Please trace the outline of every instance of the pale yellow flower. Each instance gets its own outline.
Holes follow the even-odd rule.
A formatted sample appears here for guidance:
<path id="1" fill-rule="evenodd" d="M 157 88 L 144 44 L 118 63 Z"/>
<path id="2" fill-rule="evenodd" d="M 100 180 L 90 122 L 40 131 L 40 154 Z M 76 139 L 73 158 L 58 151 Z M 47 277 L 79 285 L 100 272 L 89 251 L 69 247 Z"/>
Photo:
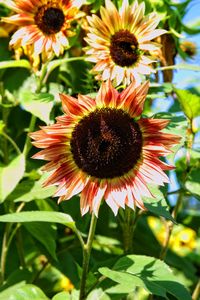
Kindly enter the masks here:
<path id="1" fill-rule="evenodd" d="M 41 54 L 42 54 L 44 60 L 51 58 L 54 54 L 58 56 L 63 53 L 64 49 L 69 47 L 68 37 L 74 35 L 71 29 L 71 22 L 81 16 L 78 10 L 81 2 L 77 0 L 25 0 L 7 0 L 5 3 L 15 14 L 9 17 L 2 18 L 3 21 L 18 26 L 19 28 L 13 35 L 10 42 L 10 46 L 17 50 L 21 48 L 26 52 L 32 52 L 28 55 L 36 57 Z"/>
<path id="2" fill-rule="evenodd" d="M 150 40 L 154 39 L 167 31 L 160 29 L 155 29 L 159 23 L 160 20 L 157 14 L 153 12 L 146 16 L 144 15 L 145 11 L 145 3 L 138 4 L 137 0 L 131 5 L 129 5 L 128 0 L 123 0 L 121 8 L 118 11 L 114 4 L 109 0 L 105 0 L 105 7 L 101 7 L 100 12 L 101 18 L 95 15 L 89 16 L 87 18 L 90 26 L 88 35 L 85 39 L 89 45 L 89 46 L 86 52 L 89 61 L 96 63 L 92 71 L 97 74 L 96 79 L 105 80 L 110 79 L 114 81 L 117 86 L 121 83 L 129 84 L 133 77 L 136 83 L 141 81 L 141 75 L 148 75 L 152 72 L 154 72 L 151 65 L 154 60 L 150 56 L 149 52 L 157 50 L 160 46 L 160 45 Z"/>

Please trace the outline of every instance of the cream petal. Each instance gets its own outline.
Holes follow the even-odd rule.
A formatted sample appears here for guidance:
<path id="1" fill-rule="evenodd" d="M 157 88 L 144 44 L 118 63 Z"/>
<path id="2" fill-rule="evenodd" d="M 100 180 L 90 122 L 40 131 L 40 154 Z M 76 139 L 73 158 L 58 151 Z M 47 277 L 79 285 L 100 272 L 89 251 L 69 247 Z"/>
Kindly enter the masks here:
<path id="1" fill-rule="evenodd" d="M 44 37 L 43 36 L 39 38 L 34 44 L 34 52 L 37 56 L 38 55 L 42 52 L 44 43 Z"/>
<path id="2" fill-rule="evenodd" d="M 59 40 L 56 39 L 56 40 L 52 42 L 52 47 L 57 57 L 58 55 L 59 57 L 60 53 L 62 53 L 63 49 L 61 45 Z"/>
<path id="3" fill-rule="evenodd" d="M 9 17 L 2 18 L 1 21 L 4 22 L 20 26 L 24 26 L 33 24 L 34 22 L 33 17 L 29 15 L 24 13 L 19 13 L 21 14 L 17 14 Z"/>
<path id="4" fill-rule="evenodd" d="M 94 197 L 93 196 L 92 206 L 92 210 L 96 216 L 97 217 L 98 217 L 98 213 L 101 202 L 104 197 L 107 187 L 107 186 L 106 182 L 101 181 L 97 189 L 97 191 Z"/>
<path id="5" fill-rule="evenodd" d="M 71 198 L 75 195 L 79 194 L 84 188 L 87 183 L 88 179 L 82 178 L 81 174 L 80 177 L 78 175 L 77 178 L 74 178 L 70 185 L 64 193 L 63 197 L 58 200 L 58 203 L 60 203 L 60 201 L 67 200 Z M 58 195 L 58 191 L 55 195 L 56 196 Z"/>
<path id="6" fill-rule="evenodd" d="M 132 193 L 132 189 L 131 189 L 130 185 L 126 185 L 127 196 L 126 199 L 126 205 L 132 209 L 135 210 L 135 203 L 134 198 Z"/>
<path id="7" fill-rule="evenodd" d="M 113 212 L 115 216 L 116 216 L 118 212 L 119 206 L 115 201 L 110 194 L 106 197 L 105 202 L 106 200 L 106 202 L 109 206 Z"/>
<path id="8" fill-rule="evenodd" d="M 153 39 L 161 35 L 166 33 L 166 30 L 160 29 L 155 29 L 155 30 L 147 34 L 142 36 L 141 39 L 139 36 L 138 38 L 138 42 L 140 43 L 148 41 Z"/>
<path id="9" fill-rule="evenodd" d="M 139 48 L 142 50 L 150 51 L 154 51 L 158 50 L 161 46 L 160 44 L 153 42 L 148 42 L 146 43 L 144 42 L 139 44 Z"/>

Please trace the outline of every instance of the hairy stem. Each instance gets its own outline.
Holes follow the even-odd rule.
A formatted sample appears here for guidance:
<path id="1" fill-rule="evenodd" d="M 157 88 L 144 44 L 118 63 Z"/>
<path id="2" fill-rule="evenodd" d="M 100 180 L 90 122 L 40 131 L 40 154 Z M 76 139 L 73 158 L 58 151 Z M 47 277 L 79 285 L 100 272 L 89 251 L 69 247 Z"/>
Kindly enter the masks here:
<path id="1" fill-rule="evenodd" d="M 142 211 L 136 208 L 136 209 L 134 212 L 131 208 L 127 207 L 122 211 L 121 209 L 119 212 L 119 223 L 122 229 L 123 243 L 124 252 L 125 254 L 129 254 L 133 252 L 133 238 L 134 232 L 136 228 L 138 219 L 139 219 L 142 213 Z"/>

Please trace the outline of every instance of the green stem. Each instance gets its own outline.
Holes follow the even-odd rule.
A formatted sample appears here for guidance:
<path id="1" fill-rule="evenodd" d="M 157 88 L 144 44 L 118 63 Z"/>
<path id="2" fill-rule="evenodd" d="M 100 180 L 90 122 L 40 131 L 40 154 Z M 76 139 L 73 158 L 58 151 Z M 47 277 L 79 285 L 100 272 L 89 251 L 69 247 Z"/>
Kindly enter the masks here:
<path id="1" fill-rule="evenodd" d="M 79 240 L 82 248 L 84 251 L 85 244 L 80 232 L 79 231 L 77 228 L 74 230 L 74 232 Z"/>
<path id="2" fill-rule="evenodd" d="M 133 234 L 134 216 L 134 211 L 128 207 L 126 207 L 124 212 L 125 214 L 125 218 L 124 222 L 122 226 L 123 234 L 124 254 L 128 254 L 132 253 L 133 247 Z"/>
<path id="3" fill-rule="evenodd" d="M 49 62 L 44 65 L 41 71 L 41 79 L 40 79 L 43 84 L 45 84 L 46 83 L 49 76 L 52 71 L 56 68 L 62 64 L 69 62 L 85 60 L 85 57 L 81 56 L 83 57 L 71 57 L 60 59 L 54 60 Z"/>
<path id="4" fill-rule="evenodd" d="M 19 148 L 12 138 L 8 136 L 5 132 L 0 133 L 4 136 L 4 138 L 8 140 L 13 146 L 16 151 L 20 156 L 21 152 Z"/>
<path id="5" fill-rule="evenodd" d="M 94 236 L 96 227 L 97 219 L 97 218 L 94 213 L 92 215 L 89 232 L 89 233 L 86 245 L 85 243 L 84 245 L 83 252 L 83 269 L 82 274 L 80 287 L 80 291 L 79 300 L 84 300 L 86 296 L 86 281 L 88 272 L 90 257 L 92 246 Z"/>
<path id="6" fill-rule="evenodd" d="M 166 222 L 166 236 L 163 247 L 161 250 L 159 258 L 162 260 L 164 260 L 167 253 L 170 241 L 170 240 L 174 226 L 174 223 L 170 221 L 171 222 Z M 177 200 L 176 204 L 172 213 L 172 215 L 175 221 L 177 220 L 177 216 L 179 211 L 182 204 L 183 194 L 183 192 L 180 192 L 179 196 Z"/>
<path id="7" fill-rule="evenodd" d="M 125 210 L 119 210 L 119 223 L 122 229 L 123 243 L 124 253 L 127 254 L 133 253 L 133 237 L 137 224 L 137 222 L 140 217 L 142 213 L 142 211 L 138 209 L 137 208 L 134 212 L 131 208 L 127 207 L 126 206 Z"/>
<path id="8" fill-rule="evenodd" d="M 31 145 L 30 137 L 27 135 L 29 134 L 27 134 L 24 147 L 23 152 L 23 153 L 25 156 L 26 157 L 27 157 L 30 150 L 32 146 Z M 33 115 L 31 116 L 31 120 L 30 122 L 28 131 L 29 133 L 33 131 L 34 130 L 37 118 L 37 117 Z"/>
<path id="9" fill-rule="evenodd" d="M 11 229 L 13 224 L 11 223 L 7 223 L 5 227 L 5 231 L 4 232 L 2 244 L 1 259 L 0 263 L 1 269 L 1 283 L 3 283 L 4 282 L 5 274 L 6 261 L 8 250 L 10 246 L 12 240 L 17 231 L 20 226 L 20 224 L 16 224 L 18 225 L 11 231 Z M 16 211 L 16 212 L 20 212 L 23 208 L 25 205 L 24 201 L 23 203 L 20 204 Z"/>
<path id="10" fill-rule="evenodd" d="M 23 267 L 21 268 L 25 268 L 26 267 L 25 258 L 23 244 L 23 240 L 22 235 L 21 228 L 19 227 L 16 233 L 16 244 L 19 258 L 20 264 Z"/>
<path id="11" fill-rule="evenodd" d="M 1 283 L 3 283 L 5 278 L 5 274 L 6 260 L 8 249 L 8 243 L 7 245 L 8 238 L 12 224 L 8 223 L 7 223 L 5 227 L 5 231 L 4 232 L 2 244 L 1 259 L 0 263 L 1 265 Z"/>
<path id="12" fill-rule="evenodd" d="M 9 109 L 5 107 L 4 100 L 6 103 L 5 98 L 5 94 L 4 87 L 2 82 L 0 82 L 0 93 L 2 100 L 2 117 L 3 123 L 5 127 L 3 128 L 3 132 L 7 133 L 6 132 L 6 130 L 8 118 L 10 110 Z M 8 141 L 5 137 L 3 145 L 4 151 L 3 149 L 4 157 L 4 163 L 7 164 L 8 164 L 9 160 L 8 153 Z"/>

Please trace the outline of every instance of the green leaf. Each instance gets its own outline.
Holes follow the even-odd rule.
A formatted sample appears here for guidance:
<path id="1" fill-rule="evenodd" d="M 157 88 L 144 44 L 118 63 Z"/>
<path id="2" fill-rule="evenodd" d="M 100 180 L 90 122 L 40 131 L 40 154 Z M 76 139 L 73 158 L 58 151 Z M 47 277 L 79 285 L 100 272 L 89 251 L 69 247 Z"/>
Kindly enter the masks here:
<path id="1" fill-rule="evenodd" d="M 170 120 L 170 121 L 166 128 L 161 131 L 172 134 L 177 134 L 177 135 L 182 137 L 182 139 L 179 143 L 179 144 L 175 146 L 171 149 L 172 151 L 172 153 L 167 156 L 167 161 L 169 161 L 169 163 L 173 165 L 174 163 L 174 159 L 175 155 L 179 149 L 183 146 L 185 140 L 187 124 L 187 120 L 185 116 L 178 116 L 174 113 L 164 112 L 159 112 L 161 113 L 157 113 L 152 116 L 154 118 L 166 119 Z"/>
<path id="2" fill-rule="evenodd" d="M 54 300 L 78 300 L 79 298 L 79 291 L 73 289 L 72 292 L 68 293 L 69 292 L 61 292 L 56 295 L 51 299 Z M 104 300 L 103 298 L 102 300 Z M 105 300 L 107 300 L 106 298 Z"/>
<path id="3" fill-rule="evenodd" d="M 25 180 L 20 183 L 9 197 L 9 199 L 11 199 L 15 201 L 15 202 L 19 202 L 24 201 L 22 202 L 27 202 L 38 199 L 45 199 L 52 196 L 55 192 L 56 188 L 55 186 L 47 187 L 42 187 L 42 184 L 48 175 L 49 174 L 45 174 L 37 181 Z"/>
<path id="4" fill-rule="evenodd" d="M 48 300 L 47 296 L 43 293 L 41 289 L 34 285 L 30 284 L 17 284 L 7 289 L 0 293 L 0 300 Z"/>
<path id="5" fill-rule="evenodd" d="M 18 183 L 22 178 L 25 170 L 25 159 L 23 154 L 20 154 L 14 159 L 8 165 L 4 167 L 0 167 L 0 202 L 3 202 L 7 197 L 14 189 Z"/>
<path id="6" fill-rule="evenodd" d="M 25 223 L 24 225 L 28 232 L 43 245 L 50 254 L 55 260 L 57 260 L 56 251 L 56 232 L 54 228 L 53 228 L 51 224 L 38 222 L 31 223 L 29 222 L 30 223 Z"/>
<path id="7" fill-rule="evenodd" d="M 50 114 L 53 107 L 53 98 L 54 98 L 51 94 L 45 93 L 36 94 L 30 91 L 30 90 L 23 89 L 20 91 L 19 98 L 20 102 L 24 109 L 34 115 L 47 124 L 49 124 L 50 120 Z"/>
<path id="8" fill-rule="evenodd" d="M 61 59 L 56 59 L 52 61 L 50 61 L 50 62 L 43 66 L 42 70 L 42 74 L 41 76 L 42 78 L 46 76 L 48 79 L 48 77 L 53 70 L 58 67 L 66 63 L 74 61 L 78 61 L 81 60 L 79 61 L 85 60 L 85 57 L 66 57 Z"/>
<path id="9" fill-rule="evenodd" d="M 31 65 L 30 65 L 29 61 L 28 61 L 24 59 L 20 60 L 16 60 L 2 61 L 0 63 L 0 69 L 10 68 L 14 68 L 17 67 L 31 69 Z"/>
<path id="10" fill-rule="evenodd" d="M 157 186 L 149 185 L 148 184 L 149 189 L 151 192 L 155 197 L 156 198 L 149 198 L 145 197 L 143 198 L 145 207 L 149 210 L 147 211 L 149 211 L 158 216 L 162 216 L 174 222 L 174 220 L 169 211 L 169 208 L 166 201 L 164 196 Z"/>
<path id="11" fill-rule="evenodd" d="M 169 267 L 162 261 L 151 257 L 140 255 L 130 255 L 120 258 L 114 266 L 112 271 L 106 267 L 99 269 L 99 272 L 103 275 L 109 278 L 117 283 L 117 285 L 106 290 L 107 293 L 128 293 L 132 291 L 137 287 L 141 287 L 145 288 L 148 292 L 158 296 L 165 297 L 163 298 L 168 299 L 167 294 L 168 292 L 180 300 L 191 300 L 191 296 L 185 287 L 176 281 L 176 277 L 172 273 Z"/>
<path id="12" fill-rule="evenodd" d="M 70 293 L 66 292 L 61 292 L 59 293 L 52 298 L 52 300 L 71 300 L 71 298 Z"/>
<path id="13" fill-rule="evenodd" d="M 92 300 L 96 299 L 101 300 L 111 300 L 111 298 L 100 288 L 94 290 L 87 296 L 87 300 Z"/>
<path id="14" fill-rule="evenodd" d="M 6 280 L 5 284 L 0 287 L 0 292 L 6 289 L 11 286 L 19 284 L 19 286 L 24 285 L 26 281 L 27 282 L 30 282 L 32 278 L 32 274 L 31 271 L 25 268 L 26 269 L 21 269 L 20 268 L 13 270 L 13 271 L 6 279 Z"/>
<path id="15" fill-rule="evenodd" d="M 190 92 L 186 90 L 175 89 L 176 94 L 183 110 L 183 111 L 188 118 L 191 119 L 192 119 L 200 115 L 200 96 L 197 95 Z"/>
<path id="16" fill-rule="evenodd" d="M 42 211 L 25 211 L 23 212 L 7 214 L 0 216 L 0 222 L 22 223 L 25 222 L 46 222 L 57 223 L 62 224 L 69 227 L 73 230 L 75 230 L 75 223 L 71 217 L 71 216 L 60 212 Z"/>
<path id="17" fill-rule="evenodd" d="M 199 168 L 193 168 L 189 174 L 189 175 L 186 181 L 185 186 L 190 193 L 196 196 L 200 201 L 200 183 Z"/>

